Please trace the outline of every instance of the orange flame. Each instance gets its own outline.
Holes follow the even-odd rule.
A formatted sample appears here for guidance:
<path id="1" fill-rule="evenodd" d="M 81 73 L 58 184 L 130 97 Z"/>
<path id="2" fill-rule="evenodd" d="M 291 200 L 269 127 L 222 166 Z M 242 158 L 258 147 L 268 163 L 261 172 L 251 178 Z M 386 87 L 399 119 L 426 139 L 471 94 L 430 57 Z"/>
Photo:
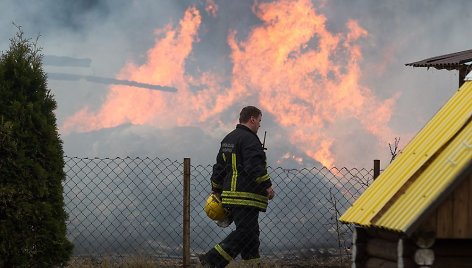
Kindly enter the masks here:
<path id="1" fill-rule="evenodd" d="M 359 65 L 362 55 L 358 40 L 369 34 L 353 20 L 347 23 L 347 33 L 331 34 L 326 27 L 326 17 L 317 13 L 310 0 L 282 0 L 271 3 L 255 3 L 253 10 L 263 24 L 252 29 L 246 40 L 238 41 L 234 30 L 230 32 L 228 38 L 233 66 L 230 88 L 222 87 L 224 79 L 210 72 L 194 76 L 185 72 L 185 63 L 192 51 L 192 45 L 198 41 L 197 32 L 201 23 L 200 12 L 194 7 L 188 8 L 176 30 L 170 26 L 155 32 L 161 38 L 156 38 L 155 46 L 147 52 L 147 62 L 142 65 L 127 64 L 120 73 L 118 78 L 179 88 L 176 94 L 119 86 L 111 86 L 106 101 L 96 113 L 84 108 L 65 121 L 63 131 L 88 131 L 117 126 L 124 123 L 156 125 L 163 128 L 176 126 L 203 125 L 234 104 L 249 97 L 257 101 L 262 110 L 273 115 L 279 125 L 287 129 L 291 143 L 299 148 L 312 158 L 329 167 L 343 157 L 341 152 L 334 152 L 333 145 L 348 142 L 338 135 L 346 122 L 357 122 L 364 130 L 382 141 L 393 136 L 388 124 L 397 95 L 382 102 L 377 99 L 370 89 L 360 85 L 361 71 Z M 202 90 L 194 91 L 189 89 L 197 85 Z M 214 2 L 208 1 L 209 6 Z"/>

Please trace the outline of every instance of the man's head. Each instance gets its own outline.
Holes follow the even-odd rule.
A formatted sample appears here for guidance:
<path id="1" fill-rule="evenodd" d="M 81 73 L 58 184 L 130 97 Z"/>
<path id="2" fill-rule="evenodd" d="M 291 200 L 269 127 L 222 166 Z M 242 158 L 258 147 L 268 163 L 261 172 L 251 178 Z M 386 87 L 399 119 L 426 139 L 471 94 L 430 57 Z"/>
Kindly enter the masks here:
<path id="1" fill-rule="evenodd" d="M 246 126 L 251 129 L 254 133 L 258 133 L 257 132 L 260 127 L 260 124 L 262 116 L 262 114 L 261 110 L 256 107 L 252 106 L 246 106 L 241 110 L 239 119 L 239 123 Z"/>

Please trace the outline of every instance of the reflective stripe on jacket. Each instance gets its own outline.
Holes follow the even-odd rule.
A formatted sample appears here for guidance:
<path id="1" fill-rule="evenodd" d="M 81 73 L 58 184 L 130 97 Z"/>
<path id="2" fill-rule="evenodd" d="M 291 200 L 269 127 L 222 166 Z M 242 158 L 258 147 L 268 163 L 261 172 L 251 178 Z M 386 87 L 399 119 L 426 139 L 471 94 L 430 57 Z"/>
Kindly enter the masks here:
<path id="1" fill-rule="evenodd" d="M 211 179 L 212 187 L 213 191 L 222 192 L 222 203 L 226 206 L 245 206 L 256 207 L 262 211 L 266 210 L 268 201 L 266 189 L 271 186 L 270 176 L 267 171 L 267 163 L 266 156 L 261 143 L 257 135 L 244 125 L 238 124 L 235 129 L 224 138 L 221 143 L 220 149 L 216 158 L 216 163 L 213 167 L 213 173 Z"/>

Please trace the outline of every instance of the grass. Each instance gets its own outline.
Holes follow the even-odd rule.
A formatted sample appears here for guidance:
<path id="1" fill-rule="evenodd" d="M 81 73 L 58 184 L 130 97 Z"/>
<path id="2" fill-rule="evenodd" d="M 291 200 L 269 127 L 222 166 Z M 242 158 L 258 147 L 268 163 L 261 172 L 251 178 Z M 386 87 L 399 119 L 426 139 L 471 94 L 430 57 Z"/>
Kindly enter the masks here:
<path id="1" fill-rule="evenodd" d="M 106 268 L 112 268 L 116 267 L 125 268 L 142 268 L 161 267 L 165 268 L 178 267 L 183 267 L 182 259 L 153 259 L 143 256 L 129 256 L 127 257 L 112 257 L 94 258 L 76 257 L 71 260 L 67 268 L 91 268 L 95 267 Z M 261 267 L 266 268 L 293 267 L 291 268 L 308 267 L 345 268 L 350 267 L 350 260 L 345 258 L 343 259 L 333 258 L 322 260 L 272 260 L 263 258 Z M 248 266 L 244 266 L 240 260 L 236 260 L 227 266 L 229 268 L 250 267 Z M 191 259 L 191 263 L 190 267 L 198 268 L 203 267 L 199 264 L 197 259 Z"/>

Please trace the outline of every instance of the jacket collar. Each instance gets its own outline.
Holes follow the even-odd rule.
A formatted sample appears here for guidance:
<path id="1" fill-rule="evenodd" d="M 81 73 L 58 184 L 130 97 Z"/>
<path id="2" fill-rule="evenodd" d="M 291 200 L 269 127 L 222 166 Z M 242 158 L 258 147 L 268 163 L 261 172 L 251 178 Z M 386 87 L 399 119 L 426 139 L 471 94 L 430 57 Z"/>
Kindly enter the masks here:
<path id="1" fill-rule="evenodd" d="M 250 128 L 246 126 L 241 124 L 237 124 L 236 128 L 243 129 L 248 131 L 254 134 L 255 134 Z"/>
<path id="2" fill-rule="evenodd" d="M 251 129 L 246 126 L 241 124 L 237 124 L 236 128 L 239 129 L 241 129 L 249 132 L 255 136 L 259 139 L 259 138 L 256 133 L 254 133 Z"/>

